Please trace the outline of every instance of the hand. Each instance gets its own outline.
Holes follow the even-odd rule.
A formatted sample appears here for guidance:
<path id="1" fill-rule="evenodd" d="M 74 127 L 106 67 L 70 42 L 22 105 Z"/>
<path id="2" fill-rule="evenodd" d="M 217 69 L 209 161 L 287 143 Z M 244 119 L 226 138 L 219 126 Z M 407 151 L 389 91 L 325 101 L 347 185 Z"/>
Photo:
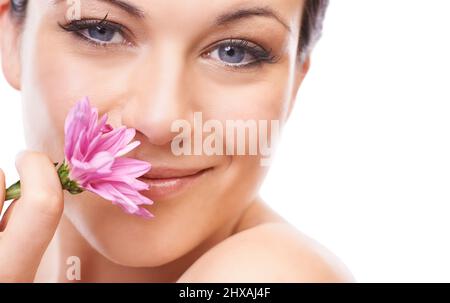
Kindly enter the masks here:
<path id="1" fill-rule="evenodd" d="M 63 191 L 54 164 L 45 154 L 27 151 L 19 154 L 16 159 L 16 165 L 21 181 L 21 197 L 11 203 L 0 223 L 0 282 L 33 282 L 35 276 L 43 255 L 49 244 L 55 232 L 63 212 Z M 0 212 L 3 208 L 5 197 L 5 177 L 3 172 L 0 168 Z"/>

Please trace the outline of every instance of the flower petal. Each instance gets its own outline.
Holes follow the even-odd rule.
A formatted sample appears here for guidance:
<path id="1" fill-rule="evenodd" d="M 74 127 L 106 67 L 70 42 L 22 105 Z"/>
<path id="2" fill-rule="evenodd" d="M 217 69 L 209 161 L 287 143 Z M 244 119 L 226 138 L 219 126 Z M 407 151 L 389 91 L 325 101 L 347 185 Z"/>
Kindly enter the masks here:
<path id="1" fill-rule="evenodd" d="M 90 106 L 88 97 L 79 101 L 68 114 L 65 123 L 65 155 L 69 168 L 69 178 L 74 181 L 82 188 L 90 191 L 119 206 L 126 212 L 148 218 L 154 216 L 140 205 L 150 205 L 154 202 L 138 192 L 148 189 L 148 184 L 137 179 L 151 169 L 150 163 L 144 161 L 128 158 L 121 158 L 141 144 L 139 141 L 131 142 L 135 136 L 137 130 L 123 126 L 114 129 L 111 125 L 107 124 L 107 113 L 99 119 L 98 110 Z"/>

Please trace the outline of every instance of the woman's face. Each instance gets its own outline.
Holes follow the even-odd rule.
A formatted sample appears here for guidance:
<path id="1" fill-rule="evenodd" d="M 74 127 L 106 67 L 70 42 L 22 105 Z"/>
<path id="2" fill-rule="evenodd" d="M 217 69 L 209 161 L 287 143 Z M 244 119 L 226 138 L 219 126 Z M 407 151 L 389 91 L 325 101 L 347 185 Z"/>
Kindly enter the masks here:
<path id="1" fill-rule="evenodd" d="M 280 121 L 281 126 L 287 117 L 304 73 L 296 58 L 303 0 L 201 0 L 189 1 L 167 0 L 77 0 L 30 1 L 23 29 L 18 35 L 17 60 L 11 60 L 4 68 L 8 80 L 22 91 L 26 140 L 28 148 L 45 152 L 55 161 L 63 160 L 64 122 L 66 114 L 76 101 L 87 95 L 101 113 L 108 113 L 112 126 L 124 125 L 135 128 L 141 145 L 131 153 L 132 157 L 151 162 L 156 173 L 168 174 L 174 170 L 176 174 L 205 170 L 189 184 L 176 191 L 170 190 L 170 181 L 156 183 L 152 191 L 142 193 L 156 202 L 147 208 L 156 216 L 148 220 L 123 213 L 119 208 L 89 193 L 74 196 L 66 195 L 65 214 L 91 245 L 107 258 L 124 265 L 153 266 L 163 264 L 183 255 L 224 226 L 233 223 L 255 197 L 266 170 L 261 161 L 262 155 L 206 155 L 175 155 L 170 142 L 181 133 L 170 131 L 175 120 L 187 120 L 194 126 L 194 113 L 201 113 L 203 121 L 216 120 L 225 125 L 226 120 Z M 79 3 L 82 11 L 77 17 Z"/>

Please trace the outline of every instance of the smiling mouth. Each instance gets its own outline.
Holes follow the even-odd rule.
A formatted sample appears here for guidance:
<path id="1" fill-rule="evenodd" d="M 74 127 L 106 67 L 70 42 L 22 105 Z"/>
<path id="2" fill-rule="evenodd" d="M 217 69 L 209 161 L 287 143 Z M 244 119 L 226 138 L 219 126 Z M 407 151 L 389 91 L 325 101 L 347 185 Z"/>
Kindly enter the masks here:
<path id="1" fill-rule="evenodd" d="M 162 200 L 174 197 L 192 185 L 206 173 L 213 169 L 212 167 L 204 169 L 176 169 L 160 167 L 154 167 L 146 174 L 137 179 L 149 185 L 149 190 L 141 192 L 145 195 L 154 200 Z"/>

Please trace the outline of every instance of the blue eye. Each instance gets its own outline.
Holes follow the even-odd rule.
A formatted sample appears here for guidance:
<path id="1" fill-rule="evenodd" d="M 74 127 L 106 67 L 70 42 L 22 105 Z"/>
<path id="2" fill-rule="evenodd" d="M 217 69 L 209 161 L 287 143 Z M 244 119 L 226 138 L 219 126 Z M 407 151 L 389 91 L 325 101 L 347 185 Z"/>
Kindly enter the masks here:
<path id="1" fill-rule="evenodd" d="M 101 41 L 106 42 L 110 42 L 114 37 L 117 31 L 114 29 L 108 28 L 104 26 L 94 26 L 87 29 L 87 32 L 90 38 Z"/>
<path id="2" fill-rule="evenodd" d="M 102 20 L 75 20 L 66 25 L 58 24 L 65 30 L 76 34 L 84 39 L 99 45 L 107 45 L 126 44 L 130 45 L 130 42 L 126 39 L 124 34 L 125 28 L 119 24 L 104 19 Z"/>
<path id="3" fill-rule="evenodd" d="M 101 44 L 121 44 L 126 43 L 126 38 L 125 40 L 123 36 L 118 29 L 112 26 L 104 25 L 92 25 L 81 31 L 79 33 L 88 39 Z"/>
<path id="4" fill-rule="evenodd" d="M 242 63 L 242 62 L 246 57 L 246 50 L 241 47 L 234 46 L 230 45 L 223 45 L 218 47 L 218 55 L 221 60 L 227 63 L 235 64 Z"/>
<path id="5" fill-rule="evenodd" d="M 212 50 L 207 53 L 207 56 L 214 60 L 218 61 L 225 65 L 235 67 L 248 67 L 254 64 L 265 62 L 271 62 L 274 58 L 271 53 L 260 46 L 251 42 L 244 40 L 236 40 L 231 40 L 223 41 L 217 44 Z"/>

